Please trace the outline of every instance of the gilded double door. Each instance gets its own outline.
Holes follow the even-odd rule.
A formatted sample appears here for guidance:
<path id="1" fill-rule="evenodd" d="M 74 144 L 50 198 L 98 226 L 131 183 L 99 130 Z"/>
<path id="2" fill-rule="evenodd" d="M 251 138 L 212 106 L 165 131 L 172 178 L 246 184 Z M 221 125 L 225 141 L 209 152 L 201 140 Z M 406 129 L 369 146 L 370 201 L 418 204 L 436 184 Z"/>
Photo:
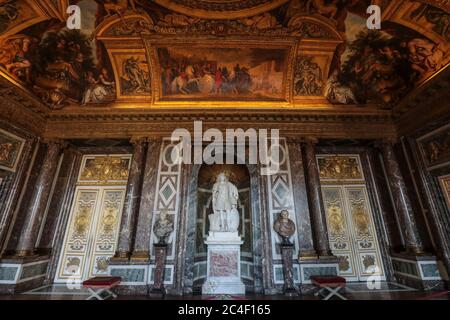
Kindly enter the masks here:
<path id="1" fill-rule="evenodd" d="M 374 275 L 379 276 L 381 281 L 385 279 L 378 242 L 366 186 L 358 155 L 330 156 L 322 155 L 318 157 L 320 171 L 323 199 L 326 216 L 330 246 L 333 254 L 339 258 L 339 274 L 349 281 L 362 281 Z"/>
<path id="2" fill-rule="evenodd" d="M 83 280 L 96 276 L 107 275 L 109 260 L 115 253 L 121 214 L 125 196 L 126 187 L 122 186 L 106 187 L 89 187 L 85 186 L 76 188 L 75 197 L 65 235 L 65 238 L 56 277 L 55 282 L 59 282 Z"/>

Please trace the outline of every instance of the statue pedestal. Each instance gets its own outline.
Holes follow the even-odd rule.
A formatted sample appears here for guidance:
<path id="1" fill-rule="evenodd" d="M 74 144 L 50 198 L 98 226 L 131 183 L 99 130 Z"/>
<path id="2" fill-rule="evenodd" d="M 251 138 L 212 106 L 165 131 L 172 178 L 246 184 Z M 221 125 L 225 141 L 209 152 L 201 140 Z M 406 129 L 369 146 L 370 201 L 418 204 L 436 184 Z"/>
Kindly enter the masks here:
<path id="1" fill-rule="evenodd" d="M 221 294 L 226 294 L 245 295 L 245 286 L 241 280 L 240 257 L 240 247 L 243 242 L 237 232 L 211 232 L 205 242 L 208 246 L 207 267 L 207 278 L 202 288 L 202 294 L 206 295 Z"/>

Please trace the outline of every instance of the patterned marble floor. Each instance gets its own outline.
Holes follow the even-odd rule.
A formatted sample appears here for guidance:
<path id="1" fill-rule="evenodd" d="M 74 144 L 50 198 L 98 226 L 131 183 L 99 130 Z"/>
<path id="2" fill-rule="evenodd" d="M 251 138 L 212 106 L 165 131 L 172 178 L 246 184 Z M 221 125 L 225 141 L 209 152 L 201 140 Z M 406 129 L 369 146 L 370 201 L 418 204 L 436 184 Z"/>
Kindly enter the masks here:
<path id="1" fill-rule="evenodd" d="M 368 289 L 365 283 L 349 283 L 343 294 L 348 300 L 450 300 L 450 295 L 449 291 L 419 291 L 397 283 L 387 282 L 382 282 L 380 288 L 372 290 Z M 0 296 L 0 300 L 84 300 L 91 295 L 85 288 L 69 288 L 64 284 L 57 285 L 50 285 L 35 289 L 19 295 L 9 296 Z M 314 296 L 312 292 L 303 292 L 303 294 L 297 297 L 287 298 L 281 295 L 270 296 L 256 295 L 237 296 L 227 295 L 212 296 L 168 297 L 165 299 L 172 300 L 177 300 L 181 299 L 186 300 L 278 300 L 282 299 L 301 300 L 320 300 L 320 298 Z M 152 300 L 147 296 L 119 296 L 118 300 Z"/>

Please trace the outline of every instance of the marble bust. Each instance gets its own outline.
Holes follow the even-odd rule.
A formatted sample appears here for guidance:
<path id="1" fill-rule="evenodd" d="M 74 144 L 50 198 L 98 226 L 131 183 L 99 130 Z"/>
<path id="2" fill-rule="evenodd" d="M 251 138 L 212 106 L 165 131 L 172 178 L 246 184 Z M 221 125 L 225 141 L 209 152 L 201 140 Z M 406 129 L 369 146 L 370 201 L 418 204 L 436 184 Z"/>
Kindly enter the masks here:
<path id="1" fill-rule="evenodd" d="M 296 228 L 294 222 L 290 219 L 289 218 L 289 212 L 286 210 L 282 210 L 279 215 L 277 219 L 274 223 L 274 230 L 279 234 L 282 239 L 282 244 L 291 244 L 290 240 L 289 239 L 294 233 Z"/>
<path id="2" fill-rule="evenodd" d="M 239 196 L 237 187 L 229 181 L 225 173 L 220 173 L 217 178 L 217 180 L 213 187 L 212 198 L 213 214 L 209 215 L 210 223 L 210 231 L 217 232 L 237 232 L 239 225 L 239 214 L 237 208 Z"/>
<path id="3" fill-rule="evenodd" d="M 173 222 L 169 219 L 166 211 L 161 211 L 159 215 L 159 219 L 156 222 L 154 226 L 153 230 L 155 234 L 159 239 L 159 244 L 165 244 L 167 239 L 170 235 L 173 232 L 174 228 Z"/>

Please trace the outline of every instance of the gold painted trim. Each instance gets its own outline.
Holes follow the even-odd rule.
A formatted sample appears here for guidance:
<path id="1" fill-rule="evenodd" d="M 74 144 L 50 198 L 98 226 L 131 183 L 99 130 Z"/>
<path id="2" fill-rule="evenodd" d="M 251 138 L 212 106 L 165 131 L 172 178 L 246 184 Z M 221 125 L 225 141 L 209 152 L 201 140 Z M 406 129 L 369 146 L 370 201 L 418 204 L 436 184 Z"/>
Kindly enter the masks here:
<path id="1" fill-rule="evenodd" d="M 212 11 L 201 9 L 196 9 L 184 6 L 174 3 L 169 0 L 154 0 L 154 2 L 166 8 L 185 15 L 208 19 L 217 19 L 221 20 L 228 19 L 235 19 L 247 17 L 257 15 L 271 10 L 276 8 L 289 1 L 290 0 L 273 0 L 268 3 L 265 3 L 255 7 L 240 10 L 232 11 Z"/>
<path id="2" fill-rule="evenodd" d="M 446 176 L 439 177 L 439 179 L 440 185 L 444 194 L 445 200 L 446 198 L 446 203 L 449 210 L 450 210 L 450 175 L 446 175 Z"/>
<path id="3" fill-rule="evenodd" d="M 140 37 L 132 37 L 120 36 L 116 37 L 110 36 L 105 36 L 105 33 L 113 26 L 117 23 L 119 23 L 125 20 L 131 20 L 137 18 L 139 18 L 153 25 L 153 20 L 146 14 L 133 13 L 131 14 L 127 14 L 122 17 L 114 16 L 109 17 L 101 22 L 96 28 L 92 34 L 91 38 L 99 40 L 112 39 L 127 39 L 125 40 L 134 39 L 140 39 Z"/>

